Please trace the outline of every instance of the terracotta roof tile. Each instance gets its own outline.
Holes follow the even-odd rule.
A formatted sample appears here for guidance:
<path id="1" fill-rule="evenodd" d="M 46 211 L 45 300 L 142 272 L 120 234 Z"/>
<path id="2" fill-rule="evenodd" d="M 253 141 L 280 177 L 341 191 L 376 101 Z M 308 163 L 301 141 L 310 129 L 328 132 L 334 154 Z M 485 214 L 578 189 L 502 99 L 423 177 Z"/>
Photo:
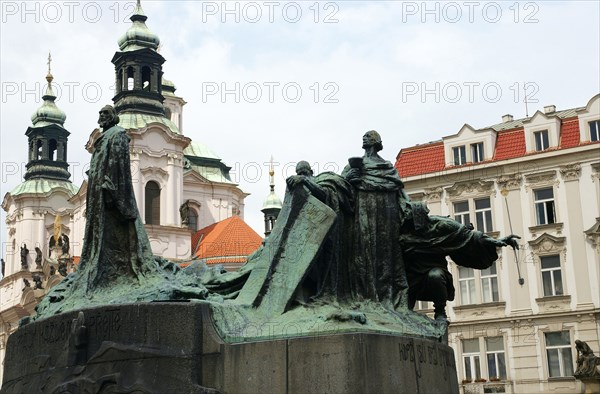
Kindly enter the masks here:
<path id="1" fill-rule="evenodd" d="M 402 178 L 420 174 L 430 173 L 443 170 L 445 166 L 444 147 L 443 142 L 435 142 L 435 143 L 404 149 L 402 149 L 398 155 L 395 167 Z"/>
<path id="2" fill-rule="evenodd" d="M 497 136 L 496 149 L 493 160 L 504 160 L 519 157 L 525 155 L 526 151 L 526 147 L 524 129 L 522 128 L 515 130 L 498 132 Z"/>
<path id="3" fill-rule="evenodd" d="M 192 247 L 194 259 L 206 259 L 206 264 L 220 264 L 233 262 L 238 263 L 245 262 L 246 257 L 259 248 L 262 242 L 262 238 L 238 216 L 234 216 L 206 227 L 192 235 Z"/>
<path id="4" fill-rule="evenodd" d="M 560 144 L 561 148 L 567 148 L 577 146 L 580 144 L 580 134 L 579 121 L 577 117 L 574 118 L 564 119 L 562 123 L 561 131 Z"/>

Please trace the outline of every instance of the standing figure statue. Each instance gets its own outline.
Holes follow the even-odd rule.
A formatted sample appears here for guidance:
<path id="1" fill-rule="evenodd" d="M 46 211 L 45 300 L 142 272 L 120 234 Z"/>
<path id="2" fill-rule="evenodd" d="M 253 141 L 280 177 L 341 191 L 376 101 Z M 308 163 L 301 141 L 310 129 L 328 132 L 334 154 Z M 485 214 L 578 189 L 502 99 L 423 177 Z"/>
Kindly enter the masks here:
<path id="1" fill-rule="evenodd" d="M 118 126 L 119 118 L 113 106 L 105 106 L 99 112 L 99 124 L 103 131 L 94 143 L 88 178 L 86 207 L 87 217 L 80 267 L 81 274 L 85 279 L 86 292 L 101 287 L 110 286 L 119 281 L 131 283 L 156 270 L 151 247 L 144 227 L 139 217 L 132 184 L 129 150 L 130 139 L 125 130 Z"/>
<path id="2" fill-rule="evenodd" d="M 24 243 L 22 247 L 20 249 L 21 265 L 21 269 L 24 270 L 28 270 L 28 264 L 27 260 L 29 252 L 25 243 Z"/>
<path id="3" fill-rule="evenodd" d="M 35 261 L 36 265 L 36 269 L 38 270 L 42 269 L 42 261 L 43 257 L 42 256 L 42 252 L 40 248 L 39 247 L 35 247 L 36 256 Z"/>
<path id="4" fill-rule="evenodd" d="M 355 189 L 355 196 L 352 239 L 347 245 L 352 248 L 351 255 L 348 265 L 351 292 L 354 298 L 376 301 L 391 309 L 407 307 L 408 285 L 402 252 L 398 239 L 403 218 L 405 216 L 406 196 L 403 190 L 403 183 L 391 162 L 385 160 L 377 153 L 383 149 L 381 137 L 378 132 L 372 130 L 365 133 L 362 140 L 363 158 L 349 158 L 349 165 L 343 170 L 342 175 Z"/>
<path id="5" fill-rule="evenodd" d="M 188 226 L 189 222 L 189 214 L 190 210 L 189 205 L 189 200 L 186 200 L 180 207 L 179 209 L 181 221 L 182 225 Z"/>
<path id="6" fill-rule="evenodd" d="M 62 242 L 61 251 L 62 251 L 62 255 L 69 255 L 70 243 L 69 238 L 66 234 L 62 234 L 61 238 Z"/>

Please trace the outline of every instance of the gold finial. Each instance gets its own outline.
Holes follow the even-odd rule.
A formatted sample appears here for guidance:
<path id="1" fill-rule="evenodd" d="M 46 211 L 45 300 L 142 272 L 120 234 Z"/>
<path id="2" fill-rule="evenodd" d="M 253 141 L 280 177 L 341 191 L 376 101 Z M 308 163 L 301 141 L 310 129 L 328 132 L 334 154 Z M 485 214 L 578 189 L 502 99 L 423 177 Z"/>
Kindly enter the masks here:
<path id="1" fill-rule="evenodd" d="M 273 156 L 271 156 L 270 163 L 269 172 L 269 174 L 272 178 L 274 175 L 273 158 Z"/>
<path id="2" fill-rule="evenodd" d="M 52 83 L 53 77 L 51 73 L 51 65 L 52 57 L 51 59 L 51 54 L 49 51 L 48 59 L 48 63 L 47 61 L 48 67 L 48 73 L 46 77 L 46 79 L 50 85 L 51 81 Z"/>

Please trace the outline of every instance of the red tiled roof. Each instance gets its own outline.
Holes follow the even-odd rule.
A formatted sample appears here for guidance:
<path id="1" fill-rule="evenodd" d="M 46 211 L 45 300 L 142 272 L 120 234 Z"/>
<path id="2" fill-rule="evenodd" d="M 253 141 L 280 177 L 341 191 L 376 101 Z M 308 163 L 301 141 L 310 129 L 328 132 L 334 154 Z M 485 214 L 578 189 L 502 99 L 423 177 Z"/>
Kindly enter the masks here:
<path id="1" fill-rule="evenodd" d="M 401 177 L 407 177 L 435 172 L 450 168 L 455 168 L 450 164 L 445 166 L 445 162 L 443 141 L 401 149 L 397 157 L 396 167 Z M 520 127 L 507 130 L 498 131 L 494 155 L 492 159 L 485 162 L 491 162 L 521 157 L 527 155 L 535 155 L 543 152 L 526 152 L 526 146 L 524 128 Z M 580 127 L 578 117 L 561 118 L 560 142 L 558 147 L 552 147 L 544 151 L 559 150 L 584 145 L 590 144 L 590 142 L 580 142 Z M 468 163 L 465 165 L 472 165 L 472 163 Z M 591 142 L 596 144 L 599 142 Z"/>
<path id="2" fill-rule="evenodd" d="M 207 264 L 241 263 L 245 261 L 247 256 L 259 248 L 262 242 L 262 238 L 238 216 L 234 216 L 206 227 L 192 235 L 192 247 L 194 259 L 206 259 Z"/>
<path id="3" fill-rule="evenodd" d="M 493 160 L 504 160 L 523 156 L 526 152 L 526 147 L 524 129 L 520 128 L 521 129 L 499 132 L 497 133 L 496 149 Z"/>
<path id="4" fill-rule="evenodd" d="M 563 148 L 578 146 L 580 143 L 580 136 L 579 121 L 576 117 L 574 118 L 564 119 L 562 123 L 561 132 L 560 142 L 560 146 Z"/>
<path id="5" fill-rule="evenodd" d="M 401 178 L 415 175 L 429 173 L 443 170 L 445 166 L 444 147 L 443 142 L 438 142 L 410 148 L 402 149 L 398 154 L 395 166 Z"/>

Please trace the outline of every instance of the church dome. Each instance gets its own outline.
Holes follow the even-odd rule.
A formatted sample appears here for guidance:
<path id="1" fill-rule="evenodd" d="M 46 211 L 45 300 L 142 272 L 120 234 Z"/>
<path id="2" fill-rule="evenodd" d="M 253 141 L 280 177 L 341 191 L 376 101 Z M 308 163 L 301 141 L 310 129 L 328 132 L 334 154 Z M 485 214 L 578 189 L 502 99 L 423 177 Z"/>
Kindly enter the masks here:
<path id="1" fill-rule="evenodd" d="M 54 101 L 56 97 L 53 92 L 51 84 L 53 77 L 51 73 L 49 72 L 46 78 L 48 84 L 45 95 L 41 98 L 45 101 L 40 108 L 38 108 L 31 118 L 34 127 L 40 127 L 52 124 L 57 124 L 61 126 L 63 125 L 66 119 L 66 114 L 56 106 Z"/>
<path id="2" fill-rule="evenodd" d="M 147 17 L 144 13 L 141 7 L 140 1 L 138 0 L 135 11 L 130 18 L 132 25 L 118 41 L 119 47 L 121 51 L 131 51 L 147 48 L 155 50 L 160 46 L 160 40 L 158 36 L 149 30 L 145 23 Z"/>
<path id="3" fill-rule="evenodd" d="M 272 190 L 267 197 L 264 202 L 261 210 L 263 211 L 269 209 L 276 209 L 281 210 L 282 206 L 282 202 L 273 190 Z"/>

